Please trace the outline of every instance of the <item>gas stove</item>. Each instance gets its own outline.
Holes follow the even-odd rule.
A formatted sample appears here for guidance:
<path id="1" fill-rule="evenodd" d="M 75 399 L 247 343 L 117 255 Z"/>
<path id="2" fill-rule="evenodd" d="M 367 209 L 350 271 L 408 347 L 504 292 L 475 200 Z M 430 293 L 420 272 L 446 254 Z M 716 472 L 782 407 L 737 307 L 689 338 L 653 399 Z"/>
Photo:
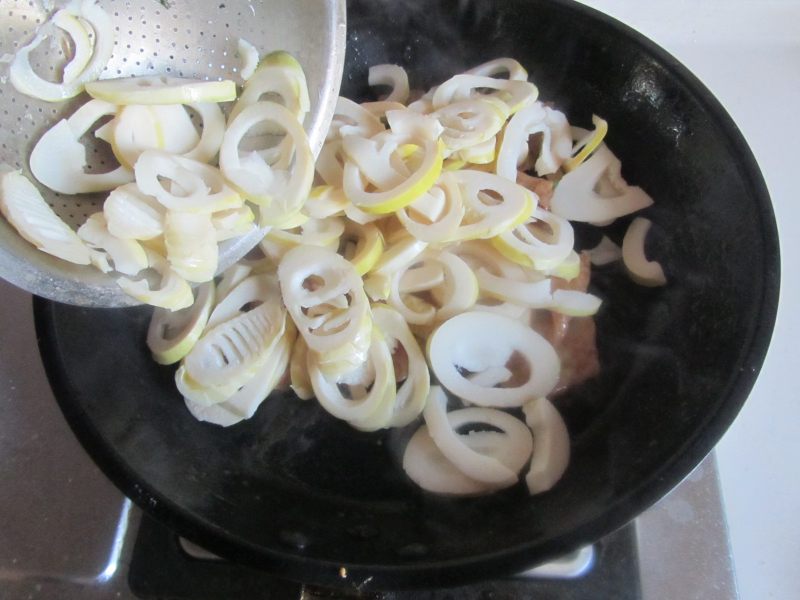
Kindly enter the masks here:
<path id="1" fill-rule="evenodd" d="M 219 559 L 186 541 L 143 514 L 108 481 L 82 449 L 63 418 L 48 385 L 36 343 L 31 296 L 0 281 L 0 296 L 5 300 L 0 316 L 0 545 L 0 598 L 11 600 L 38 598 L 68 600 L 155 598 L 205 599 L 214 598 L 335 598 L 340 596 L 282 580 Z M 544 598 L 553 600 L 613 597 L 618 600 L 678 598 L 737 599 L 728 538 L 714 456 L 710 456 L 671 493 L 629 525 L 589 547 L 512 578 L 440 591 L 390 593 L 374 596 L 388 600 L 456 598 Z"/>

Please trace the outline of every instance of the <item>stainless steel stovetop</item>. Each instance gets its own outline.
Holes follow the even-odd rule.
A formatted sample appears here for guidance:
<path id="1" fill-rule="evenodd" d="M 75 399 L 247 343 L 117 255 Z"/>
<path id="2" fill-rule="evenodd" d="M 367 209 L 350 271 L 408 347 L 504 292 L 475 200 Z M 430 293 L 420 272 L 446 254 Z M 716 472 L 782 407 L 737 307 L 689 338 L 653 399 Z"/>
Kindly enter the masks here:
<path id="1" fill-rule="evenodd" d="M 0 598 L 8 600 L 35 599 L 79 600 L 136 598 L 128 584 L 128 572 L 141 514 L 103 475 L 84 452 L 63 419 L 45 377 L 36 342 L 30 296 L 0 280 L 0 520 Z M 635 521 L 643 599 L 680 599 L 729 600 L 737 598 L 726 525 L 722 507 L 715 459 L 713 453 L 678 487 Z M 592 551 L 588 549 L 538 570 L 538 576 L 582 577 L 590 567 Z"/>

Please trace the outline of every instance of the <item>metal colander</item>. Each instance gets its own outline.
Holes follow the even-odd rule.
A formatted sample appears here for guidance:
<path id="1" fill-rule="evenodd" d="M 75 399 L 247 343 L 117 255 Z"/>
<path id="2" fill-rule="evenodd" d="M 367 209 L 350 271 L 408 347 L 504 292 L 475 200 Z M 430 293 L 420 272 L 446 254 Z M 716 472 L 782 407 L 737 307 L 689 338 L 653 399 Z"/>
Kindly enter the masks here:
<path id="1" fill-rule="evenodd" d="M 285 50 L 293 54 L 305 68 L 312 108 L 304 123 L 315 155 L 322 145 L 338 94 L 343 66 L 345 39 L 345 0 L 217 0 L 211 1 L 171 0 L 100 0 L 100 4 L 110 15 L 114 24 L 115 48 L 102 78 L 161 74 L 188 78 L 241 80 L 238 72 L 241 65 L 236 46 L 240 37 L 254 44 L 261 54 L 275 50 Z M 21 238 L 5 220 L 0 217 L 0 277 L 32 293 L 66 303 L 90 306 L 121 306 L 137 304 L 117 287 L 113 279 L 90 266 L 73 265 L 42 252 Z M 0 162 L 18 168 L 35 183 L 27 165 L 31 150 L 42 134 L 59 120 L 68 116 L 89 97 L 84 94 L 62 103 L 43 102 L 18 93 L 8 81 L 8 63 L 0 64 Z M 43 0 L 0 0 L 0 55 L 13 55 L 19 47 L 27 44 L 60 3 Z M 75 229 L 100 208 L 107 194 L 61 195 L 38 185 L 45 199 L 62 219 Z M 43 43 L 32 55 L 33 69 L 46 79 L 55 79 L 70 56 L 66 40 L 55 37 Z M 81 141 L 86 145 L 89 169 L 101 172 L 117 167 L 110 147 L 87 134 Z M 220 269 L 231 265 L 259 241 L 254 235 L 223 243 L 220 248 Z"/>

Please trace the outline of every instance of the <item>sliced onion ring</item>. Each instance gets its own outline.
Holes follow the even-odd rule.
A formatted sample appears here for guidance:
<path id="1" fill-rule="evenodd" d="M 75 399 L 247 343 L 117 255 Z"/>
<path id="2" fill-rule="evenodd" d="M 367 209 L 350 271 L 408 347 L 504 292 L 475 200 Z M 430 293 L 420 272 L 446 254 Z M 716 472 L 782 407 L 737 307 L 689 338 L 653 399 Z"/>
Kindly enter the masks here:
<path id="1" fill-rule="evenodd" d="M 564 473 L 568 465 L 570 456 L 570 443 L 568 431 L 562 417 L 558 411 L 546 397 L 539 397 L 526 404 L 523 408 L 527 423 L 533 434 L 533 456 L 529 470 L 526 476 L 526 483 L 531 494 L 537 494 L 551 489 Z"/>
<path id="2" fill-rule="evenodd" d="M 447 400 L 446 395 L 440 386 L 431 386 L 429 397 L 424 411 L 425 421 L 430 434 L 440 451 L 463 473 L 472 479 L 502 487 L 510 486 L 517 481 L 518 475 L 495 458 L 483 455 L 470 449 L 462 440 L 449 421 L 446 410 Z M 526 463 L 531 453 L 533 443 L 529 432 L 522 422 L 508 414 L 491 409 L 472 409 L 476 414 L 476 421 L 501 428 L 511 439 L 511 443 L 519 445 L 520 467 Z"/>
<path id="3" fill-rule="evenodd" d="M 161 308 L 155 309 L 151 318 L 146 341 L 155 361 L 165 365 L 176 363 L 188 353 L 200 337 L 205 326 L 215 299 L 214 282 L 207 282 L 197 287 L 195 291 L 195 300 L 191 307 L 177 311 L 171 311 Z"/>
<path id="4" fill-rule="evenodd" d="M 646 237 L 652 225 L 651 221 L 643 217 L 637 217 L 630 224 L 623 239 L 622 256 L 625 266 L 632 278 L 640 284 L 648 286 L 662 286 L 668 282 L 659 262 L 647 260 L 644 249 Z"/>
<path id="5" fill-rule="evenodd" d="M 87 167 L 86 148 L 78 141 L 95 122 L 104 116 L 116 114 L 117 106 L 97 100 L 89 100 L 67 119 L 60 121 L 43 135 L 34 147 L 30 157 L 30 169 L 34 176 L 44 185 L 55 191 L 66 194 L 86 193 L 110 190 L 133 180 L 133 171 L 122 166 L 105 173 L 87 173 L 83 170 Z"/>
<path id="6" fill-rule="evenodd" d="M 406 103 L 409 95 L 409 87 L 408 76 L 406 72 L 401 66 L 392 64 L 382 64 L 369 67 L 368 78 L 368 84 L 371 86 L 390 86 L 393 91 L 384 99 L 387 101 Z"/>
<path id="7" fill-rule="evenodd" d="M 447 390 L 468 402 L 481 406 L 504 407 L 522 406 L 530 398 L 546 395 L 552 390 L 558 379 L 560 363 L 556 352 L 547 340 L 533 330 L 521 327 L 517 321 L 497 314 L 473 311 L 457 315 L 444 323 L 429 337 L 427 353 L 433 373 Z M 474 373 L 505 366 L 516 352 L 526 361 L 529 372 L 527 380 L 513 387 L 485 387 L 475 384 L 462 374 L 462 370 Z"/>

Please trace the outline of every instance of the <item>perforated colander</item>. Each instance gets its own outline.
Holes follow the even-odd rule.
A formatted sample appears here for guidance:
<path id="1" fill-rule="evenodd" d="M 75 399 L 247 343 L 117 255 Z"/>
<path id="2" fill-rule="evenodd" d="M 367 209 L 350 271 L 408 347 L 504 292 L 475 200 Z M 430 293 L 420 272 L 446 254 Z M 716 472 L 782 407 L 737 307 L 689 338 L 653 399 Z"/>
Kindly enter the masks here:
<path id="1" fill-rule="evenodd" d="M 241 60 L 236 49 L 240 37 L 256 45 L 260 54 L 281 49 L 292 53 L 305 69 L 312 108 L 304 123 L 315 155 L 322 145 L 339 89 L 343 67 L 345 38 L 345 0 L 99 0 L 113 21 L 115 37 L 114 52 L 101 78 L 159 74 L 200 79 L 232 79 L 240 83 Z M 5 220 L 0 217 L 0 277 L 32 293 L 66 303 L 90 306 L 123 306 L 137 303 L 118 288 L 113 279 L 90 266 L 73 265 L 42 252 L 21 238 Z M 8 81 L 8 63 L 0 65 L 0 161 L 19 169 L 35 183 L 27 162 L 33 146 L 47 129 L 69 115 L 89 97 L 84 94 L 59 104 L 40 101 L 18 93 Z M 62 3 L 44 0 L 0 0 L 0 55 L 11 55 L 33 38 L 37 30 Z M 63 195 L 37 186 L 56 213 L 75 229 L 91 214 L 99 210 L 107 194 Z M 33 70 L 54 81 L 69 57 L 69 50 L 59 37 L 44 42 L 32 55 Z M 86 144 L 89 169 L 100 173 L 117 167 L 110 147 L 87 134 L 81 141 Z M 220 248 L 220 269 L 230 265 L 256 244 L 259 238 L 253 235 L 223 243 Z"/>

